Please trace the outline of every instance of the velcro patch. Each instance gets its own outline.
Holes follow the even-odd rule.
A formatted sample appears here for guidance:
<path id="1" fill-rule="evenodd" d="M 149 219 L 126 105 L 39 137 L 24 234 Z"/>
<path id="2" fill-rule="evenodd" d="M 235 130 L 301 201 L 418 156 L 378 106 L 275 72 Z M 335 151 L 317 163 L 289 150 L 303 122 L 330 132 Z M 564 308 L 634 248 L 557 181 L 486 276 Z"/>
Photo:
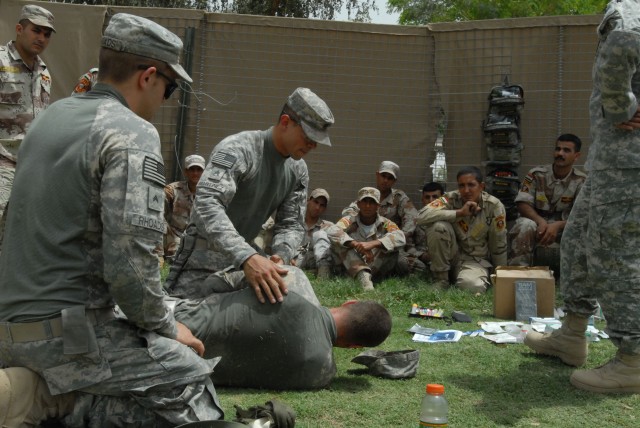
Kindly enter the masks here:
<path id="1" fill-rule="evenodd" d="M 153 211 L 162 212 L 164 211 L 164 191 L 162 188 L 154 187 L 149 187 L 148 198 L 148 208 Z"/>
<path id="2" fill-rule="evenodd" d="M 154 217 L 137 214 L 133 213 L 128 213 L 131 217 L 131 225 L 145 228 L 155 230 L 163 234 L 165 230 L 165 225 L 163 219 Z"/>
<path id="3" fill-rule="evenodd" d="M 226 170 L 221 168 L 215 167 L 211 170 L 211 172 L 208 178 L 210 181 L 219 182 L 225 174 Z"/>
<path id="4" fill-rule="evenodd" d="M 229 169 L 234 165 L 237 160 L 236 156 L 230 153 L 222 151 L 217 151 L 219 152 L 214 153 L 210 162 L 214 165 L 218 165 L 224 168 Z"/>
<path id="5" fill-rule="evenodd" d="M 145 156 L 143 167 L 143 179 L 147 180 L 164 187 L 165 183 L 165 174 L 164 165 L 160 162 L 150 157 Z"/>

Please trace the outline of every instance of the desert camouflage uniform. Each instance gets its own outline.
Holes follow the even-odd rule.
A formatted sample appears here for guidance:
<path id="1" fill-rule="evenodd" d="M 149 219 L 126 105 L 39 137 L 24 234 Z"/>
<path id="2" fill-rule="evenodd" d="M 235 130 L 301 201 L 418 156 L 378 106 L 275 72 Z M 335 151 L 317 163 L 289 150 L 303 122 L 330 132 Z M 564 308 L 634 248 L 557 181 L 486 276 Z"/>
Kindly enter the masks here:
<path id="1" fill-rule="evenodd" d="M 40 116 L 24 140 L 15 180 L 12 209 L 8 211 L 4 248 L 0 260 L 0 357 L 5 365 L 28 367 L 43 376 L 53 394 L 77 391 L 75 411 L 65 419 L 66 426 L 174 426 L 193 421 L 221 418 L 222 414 L 210 378 L 216 361 L 202 359 L 188 347 L 176 341 L 177 327 L 172 313 L 165 302 L 157 259 L 151 250 L 162 240 L 164 169 L 158 133 L 153 125 L 131 112 L 123 96 L 110 86 L 98 83 L 90 94 L 66 98 L 55 103 Z M 6 334 L 15 323 L 36 322 L 49 335 L 33 341 L 20 341 Z M 115 304 L 129 320 L 114 319 Z M 62 325 L 57 333 L 52 326 Z"/>
<path id="2" fill-rule="evenodd" d="M 370 270 L 374 278 L 389 273 L 397 268 L 398 258 L 398 251 L 405 246 L 405 235 L 394 222 L 378 214 L 370 234 L 366 234 L 366 227 L 360 221 L 358 215 L 345 216 L 334 225 L 327 229 L 327 234 L 332 244 L 332 249 L 341 261 L 350 276 L 355 277 L 361 270 L 366 269 Z M 344 244 L 353 240 L 361 242 L 380 240 L 384 247 L 372 249 L 374 260 L 368 265 L 359 254 L 353 249 L 345 247 Z"/>
<path id="3" fill-rule="evenodd" d="M 552 165 L 534 167 L 525 177 L 519 192 L 515 199 L 516 203 L 523 202 L 533 207 L 539 215 L 549 223 L 557 221 L 567 221 L 575 200 L 586 178 L 586 174 L 574 168 L 564 179 L 555 178 Z M 508 232 L 509 244 L 509 265 L 532 266 L 537 241 L 536 237 L 537 225 L 533 220 L 520 216 Z M 561 243 L 562 232 L 557 235 L 556 243 Z"/>
<path id="4" fill-rule="evenodd" d="M 490 284 L 488 274 L 491 267 L 507 264 L 507 243 L 505 210 L 503 204 L 496 198 L 483 191 L 480 202 L 481 212 L 471 217 L 456 217 L 456 210 L 463 207 L 464 202 L 458 191 L 452 191 L 421 209 L 418 218 L 418 225 L 427 225 L 427 243 L 431 260 L 431 272 L 444 272 L 451 271 L 459 288 L 476 292 L 484 292 Z"/>
<path id="5" fill-rule="evenodd" d="M 29 125 L 37 115 L 41 113 L 50 103 L 51 77 L 45 63 L 38 56 L 36 62 L 36 69 L 32 70 L 24 63 L 15 46 L 15 42 L 11 41 L 5 46 L 0 46 L 0 140 L 22 140 Z M 17 151 L 13 150 L 9 151 L 0 144 L 0 216 L 2 215 L 9 198 L 14 177 Z M 17 141 L 12 144 L 17 146 Z"/>
<path id="6" fill-rule="evenodd" d="M 611 2 L 599 28 L 600 40 L 593 69 L 594 85 L 590 101 L 591 134 L 593 143 L 590 147 L 587 163 L 588 177 L 570 215 L 562 243 L 561 287 L 567 309 L 571 312 L 588 316 L 596 312 L 596 298 L 607 320 L 607 332 L 620 351 L 627 354 L 640 353 L 640 241 L 640 187 L 637 183 L 640 172 L 640 130 L 627 131 L 616 128 L 615 124 L 629 121 L 637 111 L 640 94 L 640 1 L 627 1 L 621 3 Z"/>
<path id="7" fill-rule="evenodd" d="M 98 73 L 98 68 L 92 68 L 87 72 L 80 77 L 73 92 L 70 94 L 73 96 L 84 93 L 90 91 L 93 85 L 97 83 Z"/>
<path id="8" fill-rule="evenodd" d="M 190 213 L 195 199 L 195 193 L 190 192 L 187 180 L 168 184 L 164 189 L 165 199 L 164 214 L 167 225 L 167 229 L 164 238 L 164 256 L 173 256 L 178 248 L 181 237 L 189 222 Z"/>
<path id="9" fill-rule="evenodd" d="M 331 244 L 327 233 L 327 229 L 335 224 L 324 219 L 321 219 L 309 229 L 305 222 L 304 226 L 306 232 L 301 245 L 297 250 L 293 258 L 296 260 L 296 266 L 301 269 L 313 269 L 317 268 L 319 264 L 334 265 L 331 250 Z"/>
<path id="10" fill-rule="evenodd" d="M 273 231 L 272 252 L 288 263 L 303 239 L 308 182 L 308 173 L 305 161 L 285 158 L 275 150 L 271 129 L 264 131 L 247 131 L 227 137 L 216 146 L 197 186 L 197 197 L 192 210 L 191 221 L 186 230 L 165 285 L 173 294 L 191 298 L 204 297 L 211 294 L 210 281 L 204 281 L 211 275 L 227 273 L 234 270 L 242 270 L 242 264 L 259 251 L 250 244 L 255 239 L 269 215 L 276 211 L 275 223 Z"/>
<path id="11" fill-rule="evenodd" d="M 415 271 L 426 272 L 426 267 L 424 263 L 418 259 L 421 252 L 415 248 L 418 243 L 415 239 L 414 234 L 416 227 L 416 220 L 418 216 L 418 212 L 411 200 L 404 191 L 394 188 L 388 196 L 380 201 L 380 205 L 378 212 L 380 215 L 396 223 L 404 233 L 406 244 L 399 252 L 398 268 L 400 273 L 411 273 Z M 348 207 L 343 210 L 342 216 L 351 216 L 356 215 L 359 211 L 356 202 L 352 202 Z"/>

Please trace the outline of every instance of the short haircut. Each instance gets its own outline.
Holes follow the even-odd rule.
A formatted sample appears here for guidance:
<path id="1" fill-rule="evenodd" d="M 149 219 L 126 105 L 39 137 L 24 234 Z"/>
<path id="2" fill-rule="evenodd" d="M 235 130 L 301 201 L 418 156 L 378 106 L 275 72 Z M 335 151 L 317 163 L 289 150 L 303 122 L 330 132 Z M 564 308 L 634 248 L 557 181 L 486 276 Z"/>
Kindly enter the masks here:
<path id="1" fill-rule="evenodd" d="M 99 54 L 99 70 L 98 81 L 110 80 L 116 83 L 122 83 L 128 79 L 139 70 L 139 66 L 143 65 L 156 67 L 158 70 L 163 71 L 168 68 L 167 64 L 161 61 L 125 52 L 120 52 L 102 47 Z"/>
<path id="2" fill-rule="evenodd" d="M 19 23 L 22 27 L 26 29 L 28 25 L 32 24 L 30 20 L 26 19 L 21 19 L 23 20 L 19 20 L 18 24 Z"/>
<path id="3" fill-rule="evenodd" d="M 567 133 L 568 134 L 563 134 L 559 136 L 556 140 L 556 142 L 558 141 L 571 142 L 574 144 L 575 148 L 575 152 L 580 152 L 582 143 L 579 137 L 573 134 Z"/>
<path id="4" fill-rule="evenodd" d="M 435 182 L 430 182 L 425 184 L 422 190 L 422 192 L 429 192 L 440 191 L 441 194 L 444 194 L 444 188 L 441 183 Z"/>
<path id="5" fill-rule="evenodd" d="M 460 178 L 461 176 L 466 175 L 473 175 L 479 183 L 482 183 L 484 179 L 483 175 L 481 171 L 478 167 L 474 166 L 466 166 L 459 170 L 456 176 L 456 180 Z"/>
<path id="6" fill-rule="evenodd" d="M 353 345 L 369 347 L 374 347 L 379 345 L 387 338 L 391 331 L 392 322 L 391 316 L 385 307 L 377 302 L 368 300 L 357 301 L 344 307 L 348 314 L 346 324 L 349 328 L 344 332 L 345 340 Z"/>

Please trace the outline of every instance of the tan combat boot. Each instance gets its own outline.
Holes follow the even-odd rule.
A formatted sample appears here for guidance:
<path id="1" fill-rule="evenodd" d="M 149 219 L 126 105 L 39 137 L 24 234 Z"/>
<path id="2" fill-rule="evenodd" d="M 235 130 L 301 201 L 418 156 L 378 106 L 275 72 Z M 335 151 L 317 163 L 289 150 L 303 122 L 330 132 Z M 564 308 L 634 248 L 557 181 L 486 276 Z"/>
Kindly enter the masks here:
<path id="1" fill-rule="evenodd" d="M 72 411 L 75 400 L 75 395 L 70 393 L 52 396 L 44 380 L 36 373 L 26 368 L 18 367 L 13 367 L 0 370 L 0 427 L 10 427 L 39 426 L 41 422 L 51 418 L 62 418 Z"/>
<path id="2" fill-rule="evenodd" d="M 331 267 L 330 265 L 326 264 L 320 264 L 318 265 L 317 274 L 317 279 L 330 279 L 332 274 Z"/>
<path id="3" fill-rule="evenodd" d="M 364 270 L 359 271 L 356 277 L 357 280 L 361 285 L 365 291 L 369 291 L 374 290 L 374 288 L 371 277 L 371 273 L 367 270 L 362 269 Z"/>
<path id="4" fill-rule="evenodd" d="M 431 272 L 433 280 L 432 284 L 435 289 L 443 290 L 449 288 L 450 284 L 449 279 L 449 271 L 433 272 Z"/>
<path id="5" fill-rule="evenodd" d="M 541 354 L 553 356 L 560 358 L 566 364 L 578 367 L 586 363 L 588 349 L 587 340 L 585 334 L 588 322 L 588 317 L 584 317 L 573 313 L 568 313 L 567 317 L 562 324 L 562 326 L 551 333 L 543 334 L 533 331 L 529 332 L 525 337 L 524 344 L 536 352 Z"/>
<path id="6" fill-rule="evenodd" d="M 603 366 L 592 370 L 578 370 L 573 372 L 570 378 L 571 383 L 577 388 L 593 392 L 602 393 L 640 393 L 640 354 L 623 354 L 619 350 L 615 357 Z"/>

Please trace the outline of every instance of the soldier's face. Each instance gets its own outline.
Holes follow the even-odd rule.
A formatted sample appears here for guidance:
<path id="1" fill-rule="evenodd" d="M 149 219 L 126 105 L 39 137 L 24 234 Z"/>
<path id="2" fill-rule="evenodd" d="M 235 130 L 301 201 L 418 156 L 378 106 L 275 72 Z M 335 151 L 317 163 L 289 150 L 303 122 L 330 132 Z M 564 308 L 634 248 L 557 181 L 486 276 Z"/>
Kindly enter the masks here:
<path id="1" fill-rule="evenodd" d="M 560 167 L 568 167 L 572 166 L 579 157 L 581 152 L 575 152 L 575 145 L 573 142 L 561 141 L 557 141 L 554 152 L 554 165 Z"/>
<path id="2" fill-rule="evenodd" d="M 203 172 L 202 168 L 198 166 L 193 166 L 188 169 L 185 170 L 185 175 L 190 186 L 196 186 L 200 179 Z"/>
<path id="3" fill-rule="evenodd" d="M 422 192 L 422 202 L 423 206 L 425 206 L 442 196 L 442 193 L 438 190 L 434 191 Z"/>
<path id="4" fill-rule="evenodd" d="M 457 180 L 458 184 L 458 189 L 462 198 L 466 202 L 480 202 L 481 194 L 485 187 L 483 183 L 478 182 L 477 178 L 472 174 L 465 175 L 461 175 Z"/>
<path id="5" fill-rule="evenodd" d="M 21 56 L 32 57 L 41 54 L 48 46 L 52 32 L 50 28 L 35 25 L 30 22 L 24 26 L 20 24 L 16 24 L 16 46 L 21 55 Z"/>
<path id="6" fill-rule="evenodd" d="M 387 172 L 376 172 L 376 185 L 379 191 L 383 194 L 388 193 L 392 188 L 396 181 L 396 178 L 391 174 Z"/>
<path id="7" fill-rule="evenodd" d="M 369 222 L 376 217 L 379 206 L 379 204 L 375 202 L 375 200 L 371 198 L 366 197 L 356 203 L 359 209 L 359 214 L 362 220 L 364 220 L 366 224 L 370 224 Z"/>
<path id="8" fill-rule="evenodd" d="M 309 138 L 307 136 L 302 126 L 298 123 L 291 121 L 291 132 L 288 147 L 289 156 L 296 160 L 303 158 L 304 156 L 317 147 L 317 143 Z"/>
<path id="9" fill-rule="evenodd" d="M 325 211 L 327 207 L 327 203 L 326 198 L 321 196 L 316 198 L 309 198 L 307 204 L 307 212 L 312 219 L 316 219 L 320 217 Z"/>

